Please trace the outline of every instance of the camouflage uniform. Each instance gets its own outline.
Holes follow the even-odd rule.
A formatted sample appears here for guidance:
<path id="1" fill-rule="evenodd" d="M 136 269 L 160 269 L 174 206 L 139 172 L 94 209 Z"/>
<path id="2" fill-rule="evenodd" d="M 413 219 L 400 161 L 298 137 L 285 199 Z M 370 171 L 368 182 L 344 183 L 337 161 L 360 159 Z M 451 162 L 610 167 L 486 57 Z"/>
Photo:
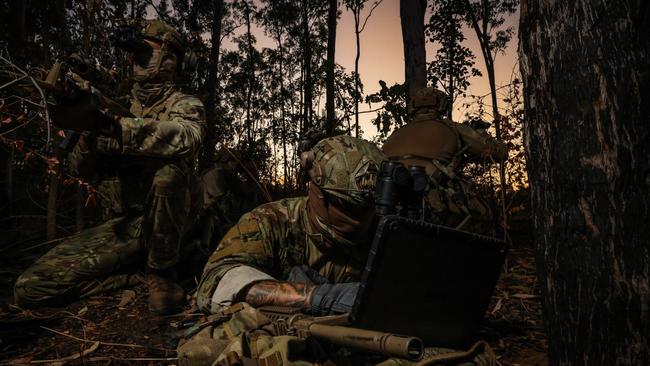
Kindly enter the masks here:
<path id="1" fill-rule="evenodd" d="M 182 265 L 179 269 L 179 277 L 186 277 L 195 276 L 197 269 L 202 269 L 205 265 L 207 260 L 216 248 L 219 241 L 233 225 L 235 225 L 241 216 L 264 202 L 263 195 L 257 182 L 253 167 L 243 167 L 242 162 L 235 152 L 224 148 L 217 155 L 213 164 L 201 174 L 201 184 L 203 195 L 203 206 L 196 224 L 192 227 L 191 232 L 186 235 L 187 239 L 183 241 L 181 257 Z"/>
<path id="2" fill-rule="evenodd" d="M 324 230 L 310 216 L 309 202 L 314 196 L 289 198 L 262 205 L 242 216 L 238 223 L 228 231 L 206 265 L 197 292 L 197 303 L 203 311 L 214 313 L 211 319 L 228 313 L 230 318 L 206 325 L 178 346 L 179 365 L 230 365 L 242 357 L 253 358 L 253 364 L 270 365 L 311 365 L 323 362 L 312 359 L 308 343 L 293 336 L 276 336 L 268 318 L 245 303 L 219 303 L 214 300 L 224 282 L 241 280 L 228 276 L 242 268 L 253 268 L 269 276 L 245 280 L 254 281 L 272 278 L 286 281 L 293 267 L 305 265 L 316 271 L 330 283 L 358 282 L 368 254 L 372 232 L 368 231 L 364 239 L 352 244 L 335 230 Z M 371 198 L 376 175 L 381 162 L 385 157 L 374 145 L 348 136 L 340 136 L 321 141 L 313 149 L 315 156 L 306 159 L 314 163 L 307 167 L 312 180 L 321 190 L 362 207 Z M 406 360 L 388 359 L 382 365 L 410 365 Z M 450 352 L 440 348 L 427 348 L 427 355 Z M 475 359 L 482 365 L 490 365 L 485 355 L 478 355 Z M 338 364 L 348 362 L 335 355 L 327 355 Z M 365 208 L 374 216 L 374 210 L 371 204 Z M 232 292 L 238 292 L 239 286 Z M 473 359 L 473 355 L 464 359 Z"/>
<path id="3" fill-rule="evenodd" d="M 172 81 L 158 84 L 134 87 L 130 110 L 134 117 L 123 117 L 118 120 L 117 131 L 109 136 L 97 136 L 94 148 L 84 152 L 78 145 L 70 156 L 71 165 L 81 176 L 96 182 L 103 203 L 115 218 L 97 227 L 83 231 L 70 237 L 47 253 L 21 275 L 15 285 L 15 301 L 22 306 L 32 307 L 59 303 L 122 286 L 133 280 L 126 272 L 145 258 L 148 267 L 162 270 L 173 266 L 178 262 L 180 241 L 200 206 L 201 195 L 195 172 L 195 162 L 205 134 L 205 121 L 203 104 L 198 98 L 178 92 Z"/>
<path id="4" fill-rule="evenodd" d="M 203 311 L 215 311 L 219 308 L 211 302 L 212 296 L 220 281 L 229 270 L 241 266 L 253 267 L 275 278 L 286 279 L 293 266 L 306 265 L 319 272 L 324 278 L 333 283 L 354 282 L 359 280 L 360 272 L 366 260 L 369 240 L 352 245 L 334 233 L 315 228 L 308 215 L 308 197 L 297 197 L 280 200 L 262 205 L 243 215 L 235 226 L 228 231 L 209 260 L 203 272 L 197 293 L 197 303 Z M 340 195 L 343 191 L 361 201 L 365 192 L 371 192 L 379 165 L 386 158 L 375 146 L 362 140 L 346 136 L 329 138 L 326 143 L 320 143 L 314 149 L 318 157 L 336 155 L 344 158 L 339 159 L 333 158 L 328 160 L 326 164 L 316 164 L 312 166 L 310 176 L 316 177 L 316 183 L 331 194 Z M 345 169 L 335 169 L 334 164 L 344 165 L 351 170 L 341 174 L 332 174 Z M 332 246 L 331 241 L 335 241 L 341 245 Z"/>
<path id="5" fill-rule="evenodd" d="M 506 156 L 506 150 L 502 143 L 488 135 L 485 130 L 475 129 L 467 125 L 453 122 L 440 116 L 445 114 L 448 107 L 448 97 L 442 92 L 429 87 L 417 92 L 411 102 L 414 114 L 410 122 L 389 136 L 382 148 L 390 160 L 396 160 L 408 165 L 424 166 L 430 178 L 430 184 L 425 200 L 425 214 L 430 221 L 465 230 L 485 234 L 492 234 L 494 230 L 493 214 L 487 202 L 475 192 L 472 182 L 461 175 L 460 166 L 465 154 L 480 159 L 497 162 Z"/>

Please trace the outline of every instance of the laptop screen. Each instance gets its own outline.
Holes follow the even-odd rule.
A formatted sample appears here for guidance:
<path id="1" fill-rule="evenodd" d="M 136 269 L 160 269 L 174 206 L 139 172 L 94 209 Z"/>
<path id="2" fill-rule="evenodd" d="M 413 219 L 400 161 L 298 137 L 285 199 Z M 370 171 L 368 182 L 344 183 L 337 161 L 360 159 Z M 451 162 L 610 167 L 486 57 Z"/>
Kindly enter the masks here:
<path id="1" fill-rule="evenodd" d="M 483 318 L 504 261 L 506 251 L 505 242 L 496 239 L 396 216 L 386 216 L 380 220 L 367 263 L 362 275 L 361 286 L 350 317 L 353 326 L 368 329 L 420 337 L 426 344 L 451 347 L 462 347 L 471 342 Z"/>

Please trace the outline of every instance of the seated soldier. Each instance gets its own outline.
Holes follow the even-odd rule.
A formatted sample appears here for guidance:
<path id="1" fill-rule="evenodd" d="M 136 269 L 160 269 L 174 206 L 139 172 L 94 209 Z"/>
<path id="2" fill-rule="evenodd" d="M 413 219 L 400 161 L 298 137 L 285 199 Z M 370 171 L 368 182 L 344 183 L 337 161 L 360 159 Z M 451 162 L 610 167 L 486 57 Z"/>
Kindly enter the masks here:
<path id="1" fill-rule="evenodd" d="M 310 177 L 308 196 L 284 199 L 262 205 L 242 216 L 238 223 L 228 231 L 209 260 L 203 272 L 197 293 L 197 302 L 202 311 L 219 315 L 236 313 L 227 321 L 202 327 L 200 331 L 179 346 L 179 364 L 184 365 L 229 365 L 242 356 L 244 342 L 252 342 L 255 364 L 309 364 L 306 347 L 293 336 L 277 336 L 268 332 L 268 318 L 254 308 L 265 306 L 288 306 L 313 315 L 324 315 L 350 312 L 355 299 L 373 235 L 375 213 L 373 195 L 377 173 L 385 156 L 376 146 L 366 141 L 348 136 L 337 136 L 322 140 L 301 157 Z"/>
<path id="2" fill-rule="evenodd" d="M 429 188 L 425 198 L 425 216 L 428 221 L 459 229 L 484 234 L 494 234 L 494 226 L 492 210 L 483 197 L 477 195 L 470 180 L 462 176 L 463 160 L 467 158 L 476 161 L 498 162 L 508 155 L 503 143 L 488 135 L 484 129 L 475 129 L 467 125 L 453 122 L 443 117 L 448 114 L 449 100 L 446 94 L 431 87 L 419 90 L 411 99 L 412 119 L 408 124 L 398 129 L 388 137 L 382 148 L 389 159 L 398 161 L 408 165 L 424 166 L 430 178 Z"/>
<path id="3" fill-rule="evenodd" d="M 121 117 L 104 114 L 96 109 L 75 124 L 76 110 L 84 110 L 84 105 L 65 105 L 54 110 L 55 123 L 62 127 L 84 130 L 89 126 L 98 127 L 82 138 L 70 157 L 71 166 L 79 175 L 95 184 L 104 202 L 110 207 L 113 218 L 100 226 L 82 231 L 68 238 L 39 259 L 18 278 L 15 285 L 15 302 L 21 306 L 32 307 L 61 304 L 102 291 L 121 287 L 134 281 L 134 268 L 146 263 L 149 309 L 155 313 L 169 313 L 179 309 L 185 302 L 184 292 L 177 282 L 174 267 L 177 263 L 182 238 L 197 215 L 201 196 L 195 172 L 195 163 L 206 131 L 203 103 L 194 96 L 182 93 L 174 82 L 184 54 L 180 33 L 164 23 L 154 20 L 137 23 L 138 46 L 130 50 L 133 63 L 133 83 L 130 111 L 133 117 Z"/>

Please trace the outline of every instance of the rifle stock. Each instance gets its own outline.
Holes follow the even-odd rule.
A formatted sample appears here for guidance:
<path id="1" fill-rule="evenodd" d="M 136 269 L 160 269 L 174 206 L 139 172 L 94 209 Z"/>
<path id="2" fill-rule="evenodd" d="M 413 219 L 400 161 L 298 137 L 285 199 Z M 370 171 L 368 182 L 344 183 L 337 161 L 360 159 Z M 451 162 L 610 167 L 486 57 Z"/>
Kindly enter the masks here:
<path id="1" fill-rule="evenodd" d="M 347 314 L 321 317 L 312 317 L 302 314 L 299 309 L 280 307 L 260 307 L 259 310 L 272 321 L 276 335 L 292 335 L 303 339 L 312 337 L 338 345 L 391 357 L 395 357 L 413 360 L 419 360 L 423 357 L 424 347 L 420 338 L 355 328 L 344 326 L 348 323 Z"/>

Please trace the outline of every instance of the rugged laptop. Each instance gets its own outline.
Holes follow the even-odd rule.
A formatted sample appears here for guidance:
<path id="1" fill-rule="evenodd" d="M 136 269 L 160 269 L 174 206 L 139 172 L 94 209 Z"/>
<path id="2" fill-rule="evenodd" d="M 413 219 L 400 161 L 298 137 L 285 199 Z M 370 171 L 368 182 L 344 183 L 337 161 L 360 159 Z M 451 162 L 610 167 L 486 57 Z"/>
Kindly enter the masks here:
<path id="1" fill-rule="evenodd" d="M 426 345 L 453 347 L 464 347 L 471 342 L 481 323 L 503 265 L 506 252 L 505 242 L 492 238 L 396 216 L 385 216 L 380 219 L 365 269 L 362 275 L 361 284 L 350 318 L 352 325 L 356 327 L 420 337 Z"/>

